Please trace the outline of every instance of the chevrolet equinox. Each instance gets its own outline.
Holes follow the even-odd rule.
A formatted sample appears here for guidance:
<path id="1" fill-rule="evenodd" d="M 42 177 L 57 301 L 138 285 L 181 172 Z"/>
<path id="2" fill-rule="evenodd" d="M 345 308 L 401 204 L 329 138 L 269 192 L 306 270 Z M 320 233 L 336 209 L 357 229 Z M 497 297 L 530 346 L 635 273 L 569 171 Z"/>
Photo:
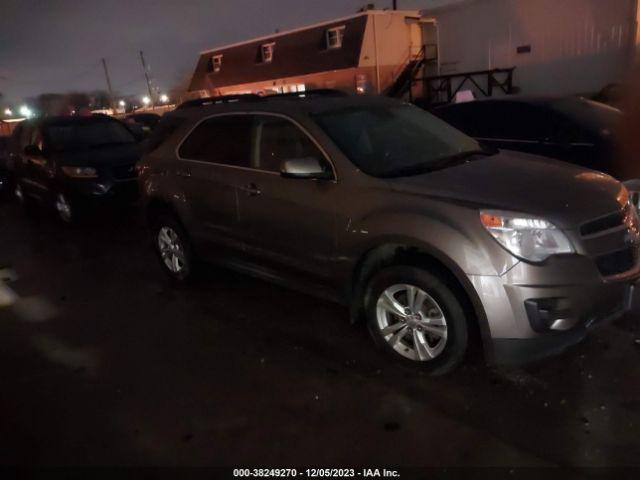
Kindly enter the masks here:
<path id="1" fill-rule="evenodd" d="M 520 363 L 556 353 L 581 340 L 590 329 L 629 310 L 633 284 L 640 275 L 638 219 L 623 185 L 605 174 L 527 154 L 485 149 L 476 141 L 419 108 L 390 99 L 309 92 L 304 95 L 222 97 L 217 100 L 191 102 L 163 118 L 138 166 L 145 210 L 152 232 L 153 243 L 164 270 L 173 278 L 183 282 L 192 275 L 197 259 L 211 261 L 349 305 L 352 319 L 365 318 L 375 344 L 400 361 L 420 365 L 433 374 L 448 372 L 460 363 L 473 340 L 478 338 L 488 362 Z"/>

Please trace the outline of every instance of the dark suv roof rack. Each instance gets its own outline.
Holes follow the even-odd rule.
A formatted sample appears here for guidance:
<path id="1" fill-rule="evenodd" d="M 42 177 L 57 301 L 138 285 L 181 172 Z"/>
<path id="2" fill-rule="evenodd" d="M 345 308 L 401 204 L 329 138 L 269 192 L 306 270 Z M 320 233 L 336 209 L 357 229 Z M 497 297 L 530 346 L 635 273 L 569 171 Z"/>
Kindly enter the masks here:
<path id="1" fill-rule="evenodd" d="M 187 108 L 203 106 L 226 103 L 245 102 L 251 102 L 281 99 L 310 98 L 326 96 L 338 96 L 340 97 L 349 96 L 349 93 L 335 89 L 313 89 L 307 91 L 284 93 L 262 96 L 254 94 L 249 94 L 229 95 L 200 98 L 184 102 L 177 107 L 176 110 L 186 109 Z"/>

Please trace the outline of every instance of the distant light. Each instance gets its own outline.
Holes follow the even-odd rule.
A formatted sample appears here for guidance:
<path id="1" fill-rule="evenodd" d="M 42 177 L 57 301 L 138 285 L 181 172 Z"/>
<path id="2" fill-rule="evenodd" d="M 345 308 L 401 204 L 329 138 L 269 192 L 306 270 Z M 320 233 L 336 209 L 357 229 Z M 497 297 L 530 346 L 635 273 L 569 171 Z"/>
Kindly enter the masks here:
<path id="1" fill-rule="evenodd" d="M 168 95 L 164 94 L 163 93 L 160 97 L 160 101 L 163 103 L 168 103 L 169 99 Z"/>
<path id="2" fill-rule="evenodd" d="M 150 104 L 151 102 L 150 98 L 148 96 L 144 96 L 142 99 L 142 101 L 145 106 Z"/>
<path id="3" fill-rule="evenodd" d="M 33 116 L 33 113 L 29 107 L 25 105 L 24 105 L 20 107 L 19 112 L 23 117 L 29 118 Z"/>
<path id="4" fill-rule="evenodd" d="M 4 112 L 5 116 L 12 116 L 13 114 L 12 110 L 8 108 L 4 110 Z"/>
<path id="5" fill-rule="evenodd" d="M 124 100 L 120 100 L 119 102 L 119 106 L 121 107 L 125 107 L 126 106 L 126 102 Z"/>

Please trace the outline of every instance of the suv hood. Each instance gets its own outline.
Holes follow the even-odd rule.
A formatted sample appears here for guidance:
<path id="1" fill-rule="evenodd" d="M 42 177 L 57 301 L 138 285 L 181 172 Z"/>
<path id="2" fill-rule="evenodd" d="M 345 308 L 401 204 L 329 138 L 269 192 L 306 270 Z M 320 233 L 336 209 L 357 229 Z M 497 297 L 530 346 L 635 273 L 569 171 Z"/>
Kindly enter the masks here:
<path id="1" fill-rule="evenodd" d="M 498 209 L 540 216 L 552 222 L 559 228 L 574 228 L 585 222 L 620 209 L 621 184 L 606 174 L 538 156 L 508 151 L 502 151 L 495 155 L 487 157 L 477 157 L 466 163 L 419 175 L 388 180 L 395 191 L 472 204 L 476 208 Z"/>

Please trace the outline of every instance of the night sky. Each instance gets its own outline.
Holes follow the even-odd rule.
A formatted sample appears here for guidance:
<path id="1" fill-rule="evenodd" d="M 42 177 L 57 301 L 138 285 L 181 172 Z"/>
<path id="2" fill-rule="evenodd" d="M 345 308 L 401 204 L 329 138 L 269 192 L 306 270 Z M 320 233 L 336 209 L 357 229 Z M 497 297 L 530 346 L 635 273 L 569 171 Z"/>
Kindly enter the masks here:
<path id="1" fill-rule="evenodd" d="M 15 104 L 24 98 L 48 92 L 90 91 L 107 88 L 100 60 L 104 56 L 108 63 L 113 89 L 119 95 L 143 95 L 146 90 L 138 52 L 143 50 L 155 84 L 164 92 L 175 86 L 191 73 L 202 50 L 271 33 L 277 29 L 284 30 L 355 13 L 358 8 L 371 1 L 361 0 L 78 0 L 0 0 L 0 91 L 4 96 L 0 103 Z M 399 0 L 399 9 L 419 9 L 452 0 Z M 392 0 L 376 0 L 375 5 L 379 8 L 391 7 Z"/>

